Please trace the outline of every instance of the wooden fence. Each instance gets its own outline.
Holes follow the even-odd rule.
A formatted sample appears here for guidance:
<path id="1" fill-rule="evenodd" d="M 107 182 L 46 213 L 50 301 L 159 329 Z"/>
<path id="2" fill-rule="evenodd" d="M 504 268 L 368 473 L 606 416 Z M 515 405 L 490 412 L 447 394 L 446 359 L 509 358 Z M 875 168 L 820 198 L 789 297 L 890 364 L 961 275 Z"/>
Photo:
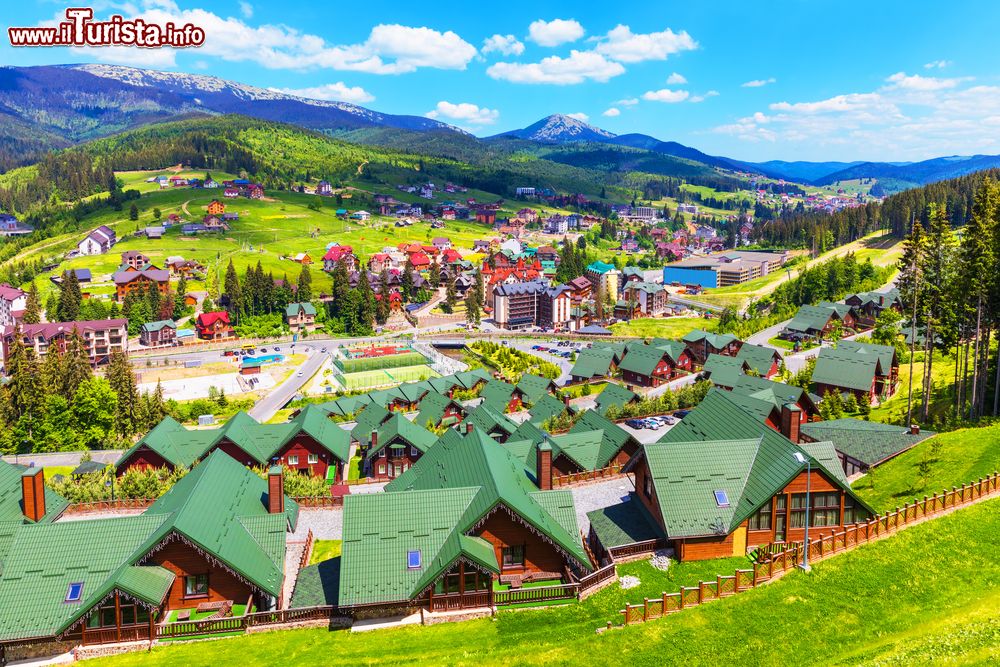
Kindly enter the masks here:
<path id="1" fill-rule="evenodd" d="M 552 480 L 553 487 L 557 487 L 584 481 L 588 481 L 608 478 L 620 475 L 624 466 L 621 464 L 612 464 L 612 465 L 596 470 L 576 472 L 565 475 L 553 475 Z"/>
<path id="2" fill-rule="evenodd" d="M 314 536 L 311 527 L 307 533 L 306 539 L 303 550 L 299 560 L 298 570 L 301 570 L 308 565 L 312 552 L 314 541 Z"/>
<path id="3" fill-rule="evenodd" d="M 909 525 L 997 493 L 1000 489 L 1000 472 L 995 472 L 990 476 L 922 499 L 918 499 L 862 523 L 855 524 L 809 541 L 809 560 L 813 562 L 850 550 L 860 545 L 892 534 Z M 645 598 L 642 604 L 628 604 L 621 612 L 625 625 L 642 622 L 716 599 L 740 593 L 778 578 L 802 562 L 804 543 L 790 543 L 780 548 L 765 548 L 759 551 L 758 560 L 753 565 L 753 569 L 738 569 L 730 576 L 717 576 L 715 581 L 701 582 L 695 587 L 681 587 L 677 593 L 664 593 L 658 598 Z"/>
<path id="4" fill-rule="evenodd" d="M 635 543 L 608 548 L 608 555 L 612 561 L 619 561 L 625 559 L 630 559 L 634 557 L 652 553 L 656 550 L 665 546 L 664 541 L 657 539 L 653 539 Z"/>
<path id="5" fill-rule="evenodd" d="M 286 609 L 245 614 L 241 616 L 160 624 L 155 627 L 155 639 L 173 639 L 245 632 L 247 628 L 270 625 L 279 625 L 304 621 L 323 620 L 330 620 L 337 615 L 337 608 L 330 606 Z"/>
<path id="6" fill-rule="evenodd" d="M 343 497 L 337 496 L 313 496 L 309 497 L 297 497 L 291 498 L 302 508 L 337 508 L 343 506 Z"/>
<path id="7" fill-rule="evenodd" d="M 591 590 L 617 578 L 616 566 L 612 563 L 593 572 L 574 582 L 547 586 L 530 587 L 494 592 L 493 597 L 493 604 L 498 607 L 519 604 L 542 603 L 560 600 L 580 599 L 581 595 Z"/>

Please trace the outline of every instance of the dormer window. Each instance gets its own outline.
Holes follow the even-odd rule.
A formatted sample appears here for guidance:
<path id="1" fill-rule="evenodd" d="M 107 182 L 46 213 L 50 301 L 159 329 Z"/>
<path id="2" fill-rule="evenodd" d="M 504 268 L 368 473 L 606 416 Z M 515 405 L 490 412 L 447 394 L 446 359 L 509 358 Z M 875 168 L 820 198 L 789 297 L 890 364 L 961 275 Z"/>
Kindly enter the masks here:
<path id="1" fill-rule="evenodd" d="M 718 507 L 728 507 L 730 505 L 727 492 L 724 490 L 714 490 L 714 496 Z"/>
<path id="2" fill-rule="evenodd" d="M 65 600 L 65 602 L 70 603 L 79 602 L 82 598 L 82 594 L 84 583 L 82 582 L 74 582 L 69 584 Z"/>
<path id="3" fill-rule="evenodd" d="M 419 569 L 421 566 L 421 552 L 418 550 L 411 550 L 407 552 L 407 569 Z"/>

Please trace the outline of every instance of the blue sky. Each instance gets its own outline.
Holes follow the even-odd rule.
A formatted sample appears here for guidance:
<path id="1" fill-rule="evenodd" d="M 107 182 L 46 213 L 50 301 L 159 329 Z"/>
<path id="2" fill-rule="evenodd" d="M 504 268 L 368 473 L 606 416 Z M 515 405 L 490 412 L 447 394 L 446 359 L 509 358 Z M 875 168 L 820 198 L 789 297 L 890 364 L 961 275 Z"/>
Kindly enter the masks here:
<path id="1" fill-rule="evenodd" d="M 13 49 L 3 40 L 0 64 L 25 65 L 77 62 L 106 62 L 214 75 L 248 84 L 357 103 L 384 112 L 429 115 L 484 136 L 523 126 L 551 113 L 570 113 L 615 133 L 640 132 L 690 145 L 709 153 L 751 160 L 916 160 L 949 154 L 1000 153 L 1000 58 L 994 42 L 1000 22 L 1000 4 L 954 0 L 945 7 L 924 0 L 871 2 L 787 0 L 763 2 L 565 2 L 411 2 L 222 1 L 206 4 L 176 0 L 94 0 L 96 16 L 116 14 L 195 23 L 208 31 L 206 45 L 199 49 Z M 3 7 L 7 27 L 52 22 L 68 5 L 47 0 L 28 0 Z"/>

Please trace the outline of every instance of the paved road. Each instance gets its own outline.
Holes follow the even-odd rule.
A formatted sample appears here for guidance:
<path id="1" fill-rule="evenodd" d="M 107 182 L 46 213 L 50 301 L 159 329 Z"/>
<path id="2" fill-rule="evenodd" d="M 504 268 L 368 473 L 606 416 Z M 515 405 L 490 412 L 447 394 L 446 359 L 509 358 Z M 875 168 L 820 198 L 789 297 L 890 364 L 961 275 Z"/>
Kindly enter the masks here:
<path id="1" fill-rule="evenodd" d="M 721 306 L 700 301 L 685 298 L 670 294 L 668 297 L 668 301 L 693 308 L 715 312 L 721 312 L 725 309 Z"/>
<path id="2" fill-rule="evenodd" d="M 261 422 L 266 422 L 280 409 L 291 400 L 302 387 L 320 368 L 329 355 L 312 349 L 307 349 L 308 358 L 285 382 L 270 391 L 247 412 L 250 416 Z"/>
<path id="3" fill-rule="evenodd" d="M 761 331 L 754 334 L 747 338 L 745 342 L 756 345 L 768 347 L 775 349 L 784 354 L 787 350 L 776 346 L 768 342 L 772 338 L 778 335 L 787 325 L 790 321 L 790 319 L 778 323 Z"/>

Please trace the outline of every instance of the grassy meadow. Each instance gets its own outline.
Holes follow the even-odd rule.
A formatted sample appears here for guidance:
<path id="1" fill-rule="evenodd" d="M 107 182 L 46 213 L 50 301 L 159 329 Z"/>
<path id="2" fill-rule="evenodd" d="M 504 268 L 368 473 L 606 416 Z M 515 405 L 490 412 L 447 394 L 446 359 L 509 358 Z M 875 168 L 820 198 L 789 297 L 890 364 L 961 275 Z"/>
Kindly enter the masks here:
<path id="1" fill-rule="evenodd" d="M 620 322 L 611 326 L 612 333 L 618 336 L 631 336 L 645 338 L 659 337 L 674 339 L 680 339 L 694 329 L 702 329 L 708 331 L 713 331 L 716 325 L 716 320 L 693 316 L 695 317 L 639 318 L 626 322 Z"/>

